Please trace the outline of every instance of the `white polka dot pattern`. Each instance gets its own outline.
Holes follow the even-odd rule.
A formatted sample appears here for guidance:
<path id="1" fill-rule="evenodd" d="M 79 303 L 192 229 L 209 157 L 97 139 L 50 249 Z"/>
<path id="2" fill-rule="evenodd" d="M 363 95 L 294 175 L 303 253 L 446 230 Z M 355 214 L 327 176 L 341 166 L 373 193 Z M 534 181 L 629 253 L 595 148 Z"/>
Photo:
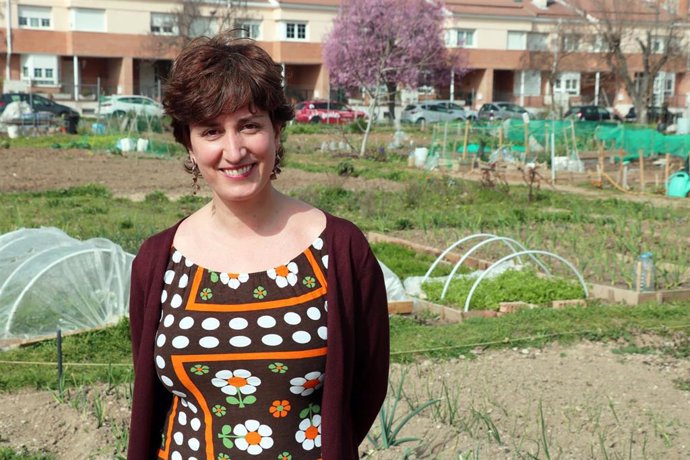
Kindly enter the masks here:
<path id="1" fill-rule="evenodd" d="M 182 304 L 182 298 L 179 294 L 175 294 L 171 300 L 170 305 L 173 308 L 179 308 Z"/>
<path id="2" fill-rule="evenodd" d="M 166 290 L 162 290 L 161 295 L 161 302 L 162 304 L 166 302 L 168 295 L 168 294 Z"/>
<path id="3" fill-rule="evenodd" d="M 315 307 L 310 307 L 307 311 L 307 316 L 311 319 L 315 321 L 319 320 L 321 317 L 321 312 Z"/>
<path id="4" fill-rule="evenodd" d="M 293 340 L 297 343 L 301 344 L 305 344 L 309 342 L 311 340 L 311 336 L 308 332 L 304 331 L 298 331 L 292 334 L 292 336 Z"/>
<path id="5" fill-rule="evenodd" d="M 262 343 L 269 346 L 277 346 L 283 343 L 283 341 L 282 337 L 276 334 L 268 334 L 262 337 Z"/>
<path id="6" fill-rule="evenodd" d="M 201 325 L 204 330 L 211 331 L 218 329 L 220 325 L 220 321 L 218 319 L 214 318 L 210 317 L 212 318 L 207 318 L 203 321 Z"/>
<path id="7" fill-rule="evenodd" d="M 182 349 L 186 348 L 189 344 L 189 339 L 185 336 L 178 336 L 174 338 L 173 339 L 171 343 L 174 348 L 178 349 Z"/>
<path id="8" fill-rule="evenodd" d="M 174 279 L 175 273 L 173 270 L 168 270 L 165 272 L 164 279 L 164 283 L 168 285 L 170 285 Z"/>
<path id="9" fill-rule="evenodd" d="M 187 330 L 189 330 L 194 324 L 194 320 L 191 316 L 186 316 L 180 320 L 179 325 L 180 329 Z"/>
<path id="10" fill-rule="evenodd" d="M 293 312 L 289 312 L 284 315 L 284 320 L 287 324 L 292 325 L 296 325 L 300 323 L 301 322 L 301 318 L 298 314 Z"/>
<path id="11" fill-rule="evenodd" d="M 275 326 L 276 324 L 276 319 L 271 316 L 265 315 L 258 318 L 257 323 L 260 327 L 265 328 L 271 328 Z"/>
<path id="12" fill-rule="evenodd" d="M 203 347 L 203 348 L 210 349 L 215 348 L 218 346 L 220 342 L 218 338 L 210 336 L 202 337 L 199 341 L 199 345 Z"/>
<path id="13" fill-rule="evenodd" d="M 173 262 L 178 263 L 181 261 L 182 257 L 182 255 L 180 251 L 175 250 L 172 256 L 172 258 Z"/>
<path id="14" fill-rule="evenodd" d="M 175 317 L 171 314 L 167 314 L 169 315 L 166 315 L 163 321 L 163 325 L 167 328 L 171 327 L 175 320 Z"/>
<path id="15" fill-rule="evenodd" d="M 169 377 L 165 376 L 161 376 L 161 380 L 166 386 L 171 387 L 173 386 L 173 382 L 172 381 Z"/>
<path id="16" fill-rule="evenodd" d="M 198 439 L 194 438 L 190 438 L 188 441 L 188 445 L 190 449 L 194 451 L 198 451 L 200 447 L 200 443 L 199 443 Z"/>
<path id="17" fill-rule="evenodd" d="M 171 460 L 182 460 L 183 457 L 182 456 L 178 451 L 173 451 L 171 455 Z"/>
<path id="18" fill-rule="evenodd" d="M 326 327 L 323 326 L 318 328 L 318 335 L 323 341 L 327 340 L 327 327 Z"/>
<path id="19" fill-rule="evenodd" d="M 183 426 L 185 426 L 187 423 L 187 416 L 185 412 L 180 411 L 178 414 L 178 423 Z"/>
<path id="20" fill-rule="evenodd" d="M 162 356 L 158 355 L 155 359 L 156 360 L 156 364 L 159 369 L 164 369 L 165 367 L 165 361 Z"/>
<path id="21" fill-rule="evenodd" d="M 234 336 L 236 337 L 232 337 L 229 341 L 230 345 L 234 346 L 235 347 L 241 348 L 249 346 L 251 344 L 251 340 L 249 337 L 243 336 Z"/>
<path id="22" fill-rule="evenodd" d="M 184 438 L 183 434 L 180 432 L 176 432 L 175 434 L 174 432 L 173 438 L 174 442 L 178 445 L 182 445 Z"/>
<path id="23" fill-rule="evenodd" d="M 180 279 L 178 283 L 178 287 L 182 289 L 186 288 L 186 287 L 188 284 L 189 278 L 187 274 L 183 274 Z"/>
<path id="24" fill-rule="evenodd" d="M 166 341 L 166 335 L 164 334 L 159 334 L 156 340 L 156 344 L 158 347 L 162 347 L 165 345 Z"/>
<path id="25" fill-rule="evenodd" d="M 233 318 L 229 323 L 229 327 L 234 330 L 242 330 L 248 327 L 248 322 L 246 319 L 242 318 Z"/>
<path id="26" fill-rule="evenodd" d="M 190 423 L 191 428 L 195 431 L 198 431 L 201 425 L 201 423 L 199 419 L 197 418 L 193 418 Z"/>

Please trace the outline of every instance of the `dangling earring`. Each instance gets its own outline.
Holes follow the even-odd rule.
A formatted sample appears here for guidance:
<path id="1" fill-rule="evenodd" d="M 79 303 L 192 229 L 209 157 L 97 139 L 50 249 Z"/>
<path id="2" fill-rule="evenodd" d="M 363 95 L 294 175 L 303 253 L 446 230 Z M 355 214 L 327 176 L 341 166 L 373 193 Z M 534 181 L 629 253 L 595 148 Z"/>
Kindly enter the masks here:
<path id="1" fill-rule="evenodd" d="M 195 196 L 200 189 L 200 187 L 198 183 L 198 179 L 200 175 L 200 172 L 197 164 L 192 159 L 192 167 L 191 171 L 192 177 L 192 194 Z"/>
<path id="2" fill-rule="evenodd" d="M 281 172 L 281 168 L 280 166 L 283 154 L 284 154 L 282 147 L 278 147 L 276 151 L 275 162 L 270 177 L 271 180 L 275 180 L 277 179 L 277 175 Z"/>

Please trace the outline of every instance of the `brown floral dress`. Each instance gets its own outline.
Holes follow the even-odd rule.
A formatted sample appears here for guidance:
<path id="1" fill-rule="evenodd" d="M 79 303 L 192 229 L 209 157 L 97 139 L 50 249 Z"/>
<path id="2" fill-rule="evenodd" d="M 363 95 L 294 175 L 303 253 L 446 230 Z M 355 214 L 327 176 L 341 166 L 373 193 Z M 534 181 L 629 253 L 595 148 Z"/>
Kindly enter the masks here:
<path id="1" fill-rule="evenodd" d="M 165 275 L 161 300 L 162 312 L 155 343 L 155 364 L 160 381 L 174 396 L 167 416 L 158 457 L 167 460 L 235 460 L 251 458 L 280 459 L 316 459 L 320 457 L 321 437 L 321 418 L 320 409 L 325 370 L 327 329 L 326 274 L 328 259 L 323 237 L 319 237 L 305 251 L 288 263 L 262 272 L 248 273 L 217 273 L 196 265 L 174 248 Z"/>

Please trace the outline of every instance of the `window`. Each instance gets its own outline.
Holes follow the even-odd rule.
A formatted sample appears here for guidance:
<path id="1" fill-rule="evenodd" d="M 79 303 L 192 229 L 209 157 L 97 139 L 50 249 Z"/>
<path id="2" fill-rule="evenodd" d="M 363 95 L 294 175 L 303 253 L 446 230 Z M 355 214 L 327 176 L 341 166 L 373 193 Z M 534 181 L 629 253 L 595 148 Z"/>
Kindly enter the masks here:
<path id="1" fill-rule="evenodd" d="M 165 13 L 151 13 L 151 20 L 150 27 L 151 33 L 158 35 L 176 35 L 179 33 L 175 17 L 174 15 Z"/>
<path id="2" fill-rule="evenodd" d="M 574 95 L 580 95 L 580 73 L 574 72 L 562 72 L 555 81 L 553 91 L 555 93 Z"/>
<path id="3" fill-rule="evenodd" d="M 52 19 L 51 7 L 41 7 L 18 5 L 18 20 L 20 28 L 47 29 L 51 29 Z"/>
<path id="4" fill-rule="evenodd" d="M 515 31 L 508 31 L 507 44 L 507 50 L 526 50 L 526 38 L 527 34 L 525 32 Z"/>
<path id="5" fill-rule="evenodd" d="M 562 47 L 563 51 L 572 52 L 578 51 L 580 47 L 580 42 L 581 38 L 580 35 L 574 34 L 569 34 L 562 37 Z"/>
<path id="6" fill-rule="evenodd" d="M 445 34 L 445 43 L 447 47 L 453 47 L 470 48 L 475 46 L 475 30 L 467 29 L 446 29 Z"/>
<path id="7" fill-rule="evenodd" d="M 607 51 L 608 47 L 608 46 L 603 36 L 599 35 L 596 35 L 592 37 L 591 42 L 591 50 L 594 52 L 598 53 Z"/>
<path id="8" fill-rule="evenodd" d="M 47 55 L 29 55 L 21 55 L 22 80 L 29 80 L 34 84 L 38 86 L 44 86 L 57 85 L 57 76 L 58 60 L 57 56 Z"/>
<path id="9" fill-rule="evenodd" d="M 100 9 L 76 8 L 72 10 L 72 30 L 80 31 L 99 32 L 106 32 L 105 11 L 106 10 Z"/>
<path id="10" fill-rule="evenodd" d="M 307 23 L 295 22 L 285 22 L 284 25 L 284 38 L 287 40 L 306 40 L 307 27 Z"/>
<path id="11" fill-rule="evenodd" d="M 213 18 L 209 17 L 195 17 L 190 20 L 189 26 L 189 30 L 188 32 L 190 37 L 209 36 L 215 35 L 218 31 L 218 24 Z"/>
<path id="12" fill-rule="evenodd" d="M 525 70 L 521 71 L 517 71 L 515 74 L 513 91 L 515 95 L 528 96 L 539 96 L 541 93 L 541 72 L 537 70 Z"/>
<path id="13" fill-rule="evenodd" d="M 655 36 L 651 38 L 651 44 L 650 48 L 652 53 L 659 54 L 664 53 L 666 49 L 665 37 Z"/>
<path id="14" fill-rule="evenodd" d="M 533 51 L 548 51 L 548 34 L 544 33 L 528 33 L 526 39 L 526 46 L 528 50 Z"/>
<path id="15" fill-rule="evenodd" d="M 240 19 L 240 20 L 235 21 L 234 27 L 237 29 L 241 29 L 241 36 L 245 38 L 250 38 L 256 40 L 260 39 L 260 21 L 244 20 Z"/>

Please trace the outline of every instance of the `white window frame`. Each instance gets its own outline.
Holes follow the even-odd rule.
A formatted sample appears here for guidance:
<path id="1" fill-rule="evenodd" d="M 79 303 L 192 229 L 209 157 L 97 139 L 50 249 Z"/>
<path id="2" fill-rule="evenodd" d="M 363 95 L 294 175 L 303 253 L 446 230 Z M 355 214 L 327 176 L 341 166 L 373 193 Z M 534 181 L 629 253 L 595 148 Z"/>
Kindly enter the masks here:
<path id="1" fill-rule="evenodd" d="M 281 23 L 281 27 L 282 31 L 281 35 L 284 41 L 308 41 L 309 37 L 309 33 L 308 22 L 304 21 L 297 21 L 290 20 Z M 303 32 L 303 37 L 300 37 L 300 30 L 304 31 Z M 289 36 L 291 33 L 293 36 Z"/>
<path id="2" fill-rule="evenodd" d="M 553 94 L 565 94 L 575 96 L 580 95 L 581 87 L 581 74 L 578 72 L 561 72 L 554 81 Z"/>
<path id="3" fill-rule="evenodd" d="M 218 19 L 210 16 L 197 16 L 190 20 L 188 33 L 190 37 L 209 36 L 215 35 L 218 31 L 219 28 Z M 204 30 L 194 30 L 196 27 Z M 198 23 L 198 26 L 195 25 L 195 22 Z"/>
<path id="4" fill-rule="evenodd" d="M 238 29 L 242 29 L 240 33 L 243 38 L 249 38 L 255 40 L 259 40 L 262 38 L 261 21 L 249 19 L 237 19 L 234 24 L 234 28 Z"/>
<path id="5" fill-rule="evenodd" d="M 44 7 L 25 5 L 18 5 L 18 24 L 19 28 L 36 29 L 41 29 L 48 30 L 52 29 L 52 7 Z"/>
<path id="6" fill-rule="evenodd" d="M 506 50 L 526 50 L 527 35 L 526 31 L 508 31 L 507 34 Z"/>
<path id="7" fill-rule="evenodd" d="M 167 13 L 150 12 L 150 30 L 153 35 L 179 35 L 179 29 L 177 24 L 175 15 Z"/>
<path id="8" fill-rule="evenodd" d="M 652 36 L 650 45 L 651 49 L 651 53 L 656 54 L 661 54 L 666 51 L 665 40 L 666 37 L 662 36 Z"/>
<path id="9" fill-rule="evenodd" d="M 606 51 L 607 49 L 607 44 L 605 40 L 602 35 L 594 35 L 592 39 L 591 47 L 591 51 L 595 53 L 601 53 Z"/>
<path id="10" fill-rule="evenodd" d="M 34 54 L 24 54 L 20 56 L 21 79 L 25 81 L 29 81 L 36 86 L 58 86 L 58 77 L 59 61 L 58 56 L 54 55 Z"/>
<path id="11" fill-rule="evenodd" d="M 72 18 L 71 30 L 87 32 L 107 32 L 106 10 L 97 8 L 73 8 L 71 11 L 71 20 Z M 81 15 L 83 18 L 79 19 Z"/>
<path id="12" fill-rule="evenodd" d="M 655 76 L 653 87 L 653 105 L 657 106 L 661 106 L 663 102 L 672 97 L 675 91 L 675 80 L 676 76 L 675 73 L 661 71 Z"/>
<path id="13" fill-rule="evenodd" d="M 445 45 L 449 48 L 475 48 L 476 44 L 475 40 L 476 36 L 476 29 L 456 28 L 445 29 Z"/>

